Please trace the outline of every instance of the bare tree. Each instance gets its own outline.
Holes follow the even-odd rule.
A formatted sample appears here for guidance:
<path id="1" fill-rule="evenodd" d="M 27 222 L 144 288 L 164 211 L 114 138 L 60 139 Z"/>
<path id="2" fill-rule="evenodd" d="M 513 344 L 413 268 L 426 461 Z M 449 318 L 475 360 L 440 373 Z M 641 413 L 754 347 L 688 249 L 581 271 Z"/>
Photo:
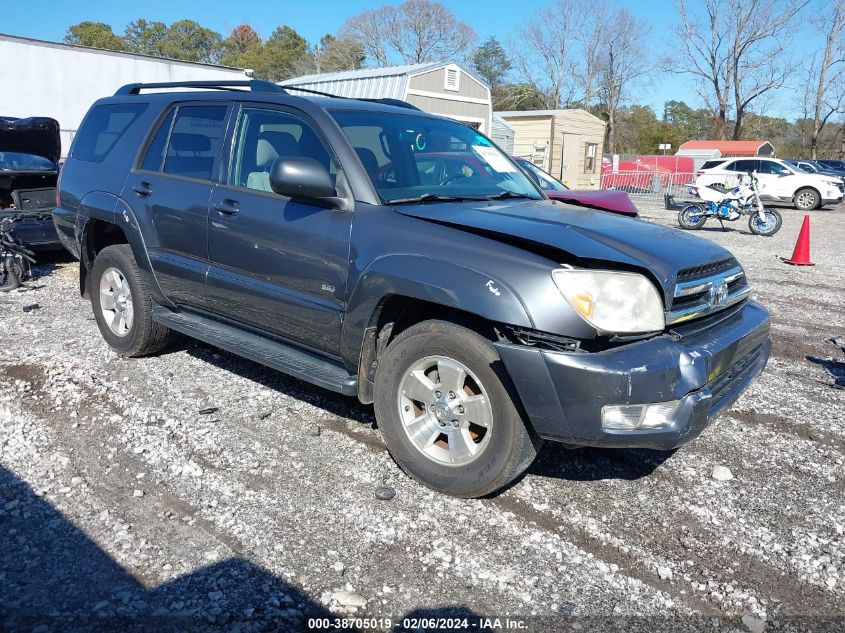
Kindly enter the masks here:
<path id="1" fill-rule="evenodd" d="M 570 101 L 575 94 L 575 84 L 572 80 L 575 67 L 574 50 L 587 13 L 585 3 L 574 0 L 556 0 L 552 5 L 542 9 L 528 19 L 527 23 L 517 31 L 518 41 L 510 41 L 510 48 L 516 69 L 522 82 L 532 87 L 535 92 L 541 95 L 544 108 L 558 108 L 562 102 Z"/>
<path id="2" fill-rule="evenodd" d="M 576 63 L 575 68 L 575 76 L 582 89 L 581 104 L 586 108 L 590 108 L 597 96 L 597 86 L 602 49 L 602 45 L 606 39 L 609 14 L 608 5 L 603 1 L 599 1 L 592 4 L 588 15 L 576 36 L 577 40 L 580 45 L 580 64 Z"/>
<path id="3" fill-rule="evenodd" d="M 832 115 L 843 110 L 845 104 L 845 41 L 842 36 L 845 31 L 845 0 L 832 0 L 824 4 L 825 10 L 811 22 L 825 37 L 825 46 L 820 61 L 814 58 L 808 73 L 808 91 L 813 90 L 812 103 L 813 125 L 810 140 L 810 149 L 812 160 L 817 158 L 820 134 Z"/>
<path id="4" fill-rule="evenodd" d="M 649 26 L 644 22 L 636 18 L 624 9 L 616 9 L 607 13 L 607 18 L 603 20 L 603 35 L 597 47 L 596 74 L 598 94 L 607 122 L 605 152 L 609 154 L 615 153 L 616 114 L 624 101 L 632 84 L 655 68 L 646 55 L 646 44 L 648 40 Z"/>
<path id="5" fill-rule="evenodd" d="M 380 66 L 388 65 L 396 56 L 405 63 L 417 63 L 444 60 L 466 61 L 471 56 L 477 36 L 468 25 L 458 20 L 452 11 L 442 4 L 428 0 L 407 0 L 398 6 L 388 5 L 359 14 L 348 19 L 341 28 L 338 36 L 359 42 L 369 60 Z"/>
<path id="6" fill-rule="evenodd" d="M 790 67 L 784 63 L 783 55 L 796 28 L 796 17 L 810 0 L 704 0 L 695 6 L 700 6 L 704 15 L 696 16 L 689 11 L 686 0 L 677 0 L 680 19 L 673 45 L 677 45 L 680 55 L 673 59 L 673 71 L 697 76 L 704 84 L 699 87 L 699 92 L 713 112 L 714 122 L 713 133 L 721 139 L 726 138 L 728 112 L 733 108 L 735 123 L 733 138 L 741 138 L 743 118 L 752 103 L 763 95 L 784 85 Z"/>

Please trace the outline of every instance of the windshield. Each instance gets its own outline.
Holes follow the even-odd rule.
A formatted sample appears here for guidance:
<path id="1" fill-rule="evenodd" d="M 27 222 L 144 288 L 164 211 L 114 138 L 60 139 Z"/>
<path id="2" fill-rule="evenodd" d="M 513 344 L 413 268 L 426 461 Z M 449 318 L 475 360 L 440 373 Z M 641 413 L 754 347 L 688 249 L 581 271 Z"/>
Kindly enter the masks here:
<path id="1" fill-rule="evenodd" d="M 539 181 L 540 188 L 547 191 L 564 191 L 570 188 L 556 179 L 541 168 L 537 166 L 533 163 L 525 159 L 519 158 L 517 161 L 519 165 L 528 170 L 536 176 Z"/>
<path id="2" fill-rule="evenodd" d="M 56 170 L 56 165 L 49 160 L 43 157 L 31 154 L 15 152 L 0 152 L 0 170 L 27 171 L 52 171 Z"/>
<path id="3" fill-rule="evenodd" d="M 408 114 L 355 111 L 332 111 L 332 115 L 341 127 L 355 150 L 380 196 L 387 203 L 421 202 L 428 200 L 457 200 L 502 197 L 520 197 L 544 199 L 537 189 L 519 168 L 488 139 L 472 128 L 457 122 Z"/>

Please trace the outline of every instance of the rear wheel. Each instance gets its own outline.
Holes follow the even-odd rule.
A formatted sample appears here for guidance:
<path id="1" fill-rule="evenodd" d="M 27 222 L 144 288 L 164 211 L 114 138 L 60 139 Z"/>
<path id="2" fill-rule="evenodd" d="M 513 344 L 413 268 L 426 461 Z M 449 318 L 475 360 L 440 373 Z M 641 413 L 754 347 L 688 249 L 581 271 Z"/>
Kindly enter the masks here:
<path id="1" fill-rule="evenodd" d="M 777 233 L 780 229 L 782 225 L 782 217 L 780 213 L 773 209 L 764 209 L 764 219 L 759 218 L 759 213 L 755 212 L 749 218 L 749 229 L 754 234 L 764 236 L 771 236 Z"/>
<path id="2" fill-rule="evenodd" d="M 696 230 L 701 228 L 705 223 L 707 218 L 706 217 L 703 210 L 697 205 L 692 204 L 684 207 L 678 214 L 678 221 L 681 228 L 689 230 Z"/>
<path id="3" fill-rule="evenodd" d="M 96 322 L 104 339 L 116 351 L 124 356 L 140 356 L 155 353 L 165 347 L 169 339 L 170 330 L 152 319 L 153 300 L 133 256 L 131 249 L 126 243 L 105 247 L 96 257 L 92 271 L 92 305 Z"/>
<path id="4" fill-rule="evenodd" d="M 794 196 L 794 204 L 797 209 L 802 210 L 814 210 L 820 206 L 821 199 L 819 193 L 815 190 L 811 188 L 804 188 L 797 191 Z"/>
<path id="5" fill-rule="evenodd" d="M 403 332 L 390 344 L 378 366 L 375 383 L 375 413 L 386 443 L 395 461 L 407 474 L 435 490 L 458 497 L 477 497 L 491 493 L 511 482 L 531 464 L 542 442 L 524 422 L 516 402 L 513 388 L 495 349 L 489 341 L 471 330 L 445 321 L 432 320 L 420 323 Z"/>

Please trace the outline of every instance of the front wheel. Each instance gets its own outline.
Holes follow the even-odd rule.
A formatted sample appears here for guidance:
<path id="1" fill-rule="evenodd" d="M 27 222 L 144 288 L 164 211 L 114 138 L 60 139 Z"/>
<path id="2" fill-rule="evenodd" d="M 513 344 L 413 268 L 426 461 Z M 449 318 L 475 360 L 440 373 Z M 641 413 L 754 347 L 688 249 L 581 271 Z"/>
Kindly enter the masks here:
<path id="1" fill-rule="evenodd" d="M 374 404 L 377 421 L 392 457 L 405 472 L 428 487 L 452 496 L 468 498 L 490 494 L 512 481 L 533 462 L 542 441 L 523 421 L 510 380 L 492 343 L 473 331 L 446 321 L 429 320 L 411 327 L 400 334 L 390 344 L 379 362 L 375 381 Z"/>
<path id="2" fill-rule="evenodd" d="M 765 218 L 760 218 L 759 213 L 755 212 L 749 218 L 749 228 L 752 233 L 756 235 L 767 236 L 772 236 L 778 232 L 782 225 L 782 217 L 780 213 L 773 209 L 765 209 L 763 213 Z"/>
<path id="3" fill-rule="evenodd" d="M 794 200 L 795 207 L 800 210 L 814 210 L 820 206 L 821 200 L 819 193 L 815 189 L 809 188 L 802 188 L 795 193 Z"/>
<path id="4" fill-rule="evenodd" d="M 698 205 L 692 204 L 684 207 L 678 214 L 678 221 L 681 228 L 688 230 L 696 230 L 701 228 L 705 223 L 707 219 L 702 209 Z"/>

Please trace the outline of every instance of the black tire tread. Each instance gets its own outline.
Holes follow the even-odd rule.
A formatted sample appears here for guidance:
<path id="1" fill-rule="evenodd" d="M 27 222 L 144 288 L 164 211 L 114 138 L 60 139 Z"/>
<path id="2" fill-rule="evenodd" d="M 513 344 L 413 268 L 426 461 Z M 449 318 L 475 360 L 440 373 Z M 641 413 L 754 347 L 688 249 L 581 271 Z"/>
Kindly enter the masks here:
<path id="1" fill-rule="evenodd" d="M 489 340 L 472 330 L 448 321 L 436 320 L 427 320 L 414 325 L 400 333 L 388 346 L 383 360 L 387 360 L 389 356 L 398 352 L 407 341 L 420 336 L 455 336 L 464 340 L 467 346 L 471 346 L 489 362 L 514 408 L 513 414 L 519 416 L 523 422 L 516 434 L 514 446 L 506 462 L 495 478 L 486 483 L 483 487 L 471 489 L 453 489 L 439 488 L 421 479 L 414 473 L 408 470 L 400 460 L 394 460 L 407 475 L 426 486 L 453 496 L 464 498 L 472 498 L 486 496 L 502 488 L 522 474 L 533 462 L 544 441 L 524 422 L 527 418 L 521 408 L 517 394 L 508 375 L 501 366 L 500 358 Z M 376 379 L 376 409 L 378 414 L 381 378 L 377 372 Z M 383 434 L 391 454 L 395 458 L 396 451 L 387 435 Z M 387 364 L 380 361 L 379 368 Z"/>
<path id="2" fill-rule="evenodd" d="M 173 331 L 152 319 L 152 309 L 155 303 L 135 259 L 130 246 L 126 244 L 116 244 L 107 247 L 98 253 L 94 265 L 94 269 L 98 268 L 98 263 L 110 258 L 116 260 L 125 275 L 140 291 L 136 297 L 133 291 L 134 325 L 138 329 L 131 346 L 126 349 L 119 349 L 112 345 L 116 352 L 125 357 L 137 357 L 154 354 L 165 348 L 169 342 Z M 99 279 L 99 275 L 92 275 L 92 303 L 97 317 L 97 308 L 94 302 L 94 296 Z"/>

